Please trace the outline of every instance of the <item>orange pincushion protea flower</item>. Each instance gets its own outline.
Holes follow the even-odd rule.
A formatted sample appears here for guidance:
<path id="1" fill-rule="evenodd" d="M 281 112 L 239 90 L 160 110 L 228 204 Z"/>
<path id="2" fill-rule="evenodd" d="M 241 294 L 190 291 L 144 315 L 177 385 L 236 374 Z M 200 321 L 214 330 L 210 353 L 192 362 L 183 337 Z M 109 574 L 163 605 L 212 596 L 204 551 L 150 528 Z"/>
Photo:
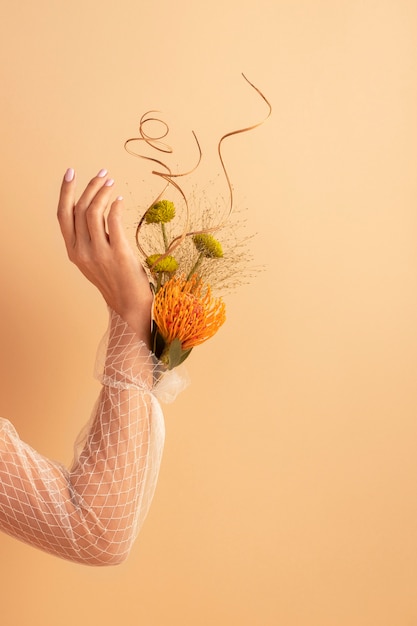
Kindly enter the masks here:
<path id="1" fill-rule="evenodd" d="M 222 299 L 212 297 L 210 286 L 206 285 L 194 274 L 189 280 L 182 276 L 175 276 L 168 280 L 159 290 L 155 296 L 153 316 L 159 334 L 162 338 L 167 349 L 175 341 L 179 341 L 183 352 L 187 351 L 211 338 L 225 321 L 225 305 Z M 160 360 L 164 361 L 163 354 Z"/>

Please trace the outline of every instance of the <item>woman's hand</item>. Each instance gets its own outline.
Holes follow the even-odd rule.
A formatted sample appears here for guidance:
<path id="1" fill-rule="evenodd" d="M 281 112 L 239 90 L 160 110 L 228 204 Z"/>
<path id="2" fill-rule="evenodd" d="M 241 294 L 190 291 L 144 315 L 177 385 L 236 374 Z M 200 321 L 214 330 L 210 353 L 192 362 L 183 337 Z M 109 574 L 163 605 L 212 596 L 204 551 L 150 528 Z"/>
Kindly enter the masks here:
<path id="1" fill-rule="evenodd" d="M 65 243 L 69 258 L 92 283 L 98 288 L 110 308 L 120 315 L 149 347 L 150 343 L 151 313 L 153 297 L 146 274 L 128 241 L 122 223 L 122 211 L 123 199 L 119 196 L 111 205 L 105 221 L 105 213 L 109 204 L 114 182 L 107 174 L 107 170 L 101 170 L 96 177 L 91 180 L 76 203 L 75 198 L 75 177 L 74 170 L 68 169 L 62 183 L 58 207 L 58 219 Z"/>

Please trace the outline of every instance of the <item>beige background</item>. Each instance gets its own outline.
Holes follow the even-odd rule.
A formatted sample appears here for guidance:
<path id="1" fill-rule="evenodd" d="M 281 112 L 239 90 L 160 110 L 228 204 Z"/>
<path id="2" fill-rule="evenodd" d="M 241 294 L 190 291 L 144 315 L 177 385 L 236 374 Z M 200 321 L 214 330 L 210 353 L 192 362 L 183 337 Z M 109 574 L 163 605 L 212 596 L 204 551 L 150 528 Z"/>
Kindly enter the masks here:
<path id="1" fill-rule="evenodd" d="M 262 128 L 229 141 L 225 150 L 239 206 L 248 207 L 248 230 L 259 233 L 251 250 L 267 271 L 228 298 L 228 322 L 215 339 L 194 352 L 188 366 L 193 385 L 166 411 L 167 441 L 159 484 L 151 513 L 127 563 L 114 569 L 92 569 L 58 560 L 1 535 L 1 622 L 4 626 L 109 625 L 138 626 L 415 626 L 417 622 L 417 393 L 417 174 L 417 5 L 411 0 L 226 0 L 209 3 L 174 2 L 22 0 L 3 8 L 1 24 L 1 277 L 2 309 L 0 414 L 12 420 L 23 438 L 47 455 L 69 463 L 73 439 L 88 416 L 98 388 L 91 375 L 96 346 L 106 326 L 106 311 L 99 295 L 67 261 L 54 215 L 60 179 L 68 165 L 77 168 L 80 189 L 101 167 L 109 167 L 127 200 L 129 224 L 134 224 L 136 204 L 145 203 L 156 188 L 144 165 L 123 152 L 123 139 L 135 134 L 141 113 L 159 108 L 177 131 L 177 163 L 188 161 L 190 129 L 197 130 L 207 157 L 206 180 L 216 178 L 215 144 L 220 134 L 263 117 L 265 108 L 240 77 L 242 71 L 264 91 L 274 106 L 274 116 Z"/>

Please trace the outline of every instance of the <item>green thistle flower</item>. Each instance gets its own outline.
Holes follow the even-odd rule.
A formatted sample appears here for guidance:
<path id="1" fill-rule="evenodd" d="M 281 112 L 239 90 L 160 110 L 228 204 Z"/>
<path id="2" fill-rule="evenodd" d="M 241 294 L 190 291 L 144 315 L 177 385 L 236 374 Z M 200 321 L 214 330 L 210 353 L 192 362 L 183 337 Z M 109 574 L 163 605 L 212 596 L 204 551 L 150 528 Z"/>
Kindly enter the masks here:
<path id="1" fill-rule="evenodd" d="M 159 254 L 154 254 L 146 257 L 146 262 L 153 272 L 160 272 L 173 273 L 177 270 L 178 266 L 177 260 L 174 257 L 170 256 L 163 258 L 159 261 L 157 260 L 163 255 Z"/>
<path id="2" fill-rule="evenodd" d="M 145 215 L 145 220 L 147 224 L 156 223 L 160 223 L 164 224 L 170 221 L 174 218 L 175 214 L 175 207 L 173 202 L 166 200 L 160 200 L 151 206 L 148 210 Z"/>
<path id="3" fill-rule="evenodd" d="M 192 238 L 197 250 L 204 256 L 210 258 L 223 258 L 223 252 L 222 247 L 219 241 L 215 239 L 212 235 L 207 233 L 205 234 L 197 234 Z"/>

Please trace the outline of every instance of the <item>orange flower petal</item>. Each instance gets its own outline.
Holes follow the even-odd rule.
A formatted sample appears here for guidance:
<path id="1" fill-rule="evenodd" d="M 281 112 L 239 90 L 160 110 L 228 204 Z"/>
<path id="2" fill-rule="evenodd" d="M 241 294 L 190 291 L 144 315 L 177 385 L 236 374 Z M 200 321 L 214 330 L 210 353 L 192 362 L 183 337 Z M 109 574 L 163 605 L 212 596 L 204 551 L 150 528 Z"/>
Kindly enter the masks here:
<path id="1" fill-rule="evenodd" d="M 181 276 L 175 276 L 168 280 L 158 292 L 155 297 L 153 317 L 161 335 L 168 345 L 176 338 L 180 341 L 183 351 L 192 348 L 204 342 L 213 336 L 225 321 L 225 305 L 222 299 L 212 297 L 210 286 L 205 286 L 198 277 L 194 275 L 188 280 Z"/>

